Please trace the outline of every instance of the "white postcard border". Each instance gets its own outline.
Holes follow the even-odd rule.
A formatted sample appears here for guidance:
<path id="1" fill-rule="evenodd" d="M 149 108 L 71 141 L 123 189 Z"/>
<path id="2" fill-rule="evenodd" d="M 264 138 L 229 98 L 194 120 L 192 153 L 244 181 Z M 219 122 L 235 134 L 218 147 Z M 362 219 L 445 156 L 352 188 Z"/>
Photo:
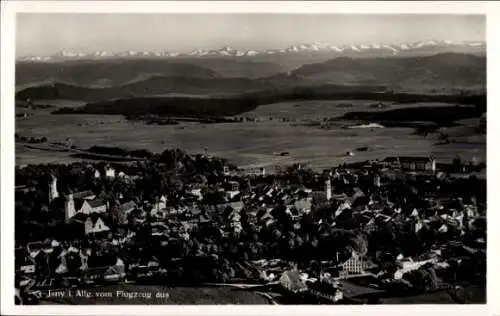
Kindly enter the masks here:
<path id="1" fill-rule="evenodd" d="M 167 315 L 301 315 L 358 315 L 362 314 L 407 315 L 437 314 L 442 315 L 500 315 L 499 267 L 498 245 L 500 233 L 495 224 L 500 223 L 500 203 L 495 198 L 496 185 L 500 175 L 498 166 L 495 158 L 500 158 L 496 149 L 498 144 L 500 109 L 499 81 L 500 61 L 499 33 L 500 27 L 500 5 L 491 1 L 414 1 L 410 2 L 396 1 L 309 2 L 303 1 L 220 1 L 216 2 L 188 1 L 36 1 L 1 1 L 1 136 L 1 242 L 1 314 L 32 315 Z M 165 13 L 307 13 L 380 14 L 384 13 L 397 14 L 405 13 L 440 14 L 487 14 L 488 84 L 488 140 L 487 144 L 488 170 L 488 280 L 487 288 L 488 298 L 488 305 L 413 305 L 379 306 L 204 306 L 197 305 L 185 306 L 152 306 L 148 305 L 114 306 L 14 306 L 14 263 L 13 259 L 14 239 L 14 144 L 14 106 L 15 26 L 15 16 L 16 12 L 55 12 Z"/>

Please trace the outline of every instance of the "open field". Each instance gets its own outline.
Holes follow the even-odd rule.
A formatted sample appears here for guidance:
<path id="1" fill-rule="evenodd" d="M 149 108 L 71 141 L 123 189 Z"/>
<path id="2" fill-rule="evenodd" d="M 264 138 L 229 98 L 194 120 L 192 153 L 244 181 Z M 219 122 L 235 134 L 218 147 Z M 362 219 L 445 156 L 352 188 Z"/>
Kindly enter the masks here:
<path id="1" fill-rule="evenodd" d="M 32 118 L 16 120 L 16 132 L 24 136 L 47 137 L 50 142 L 68 140 L 80 147 L 89 147 L 93 145 L 109 145 L 160 152 L 172 146 L 196 153 L 208 152 L 229 159 L 234 163 L 242 167 L 249 167 L 271 166 L 279 164 L 305 163 L 315 168 L 323 168 L 338 164 L 369 159 L 380 159 L 390 155 L 434 155 L 440 160 L 451 160 L 458 154 L 465 159 L 476 158 L 481 161 L 486 160 L 486 136 L 477 134 L 469 127 L 460 126 L 447 129 L 457 142 L 444 145 L 435 145 L 439 142 L 437 134 L 429 134 L 426 138 L 413 134 L 413 128 L 342 129 L 343 121 L 329 129 L 323 129 L 313 126 L 293 126 L 289 123 L 276 120 L 268 121 L 267 116 L 286 117 L 298 120 L 311 120 L 339 116 L 350 111 L 369 110 L 374 101 L 300 101 L 262 106 L 244 115 L 263 118 L 258 122 L 215 124 L 182 123 L 178 125 L 149 125 L 139 122 L 128 122 L 122 116 L 102 115 L 52 115 L 47 111 L 37 111 Z M 59 163 L 74 160 L 66 153 L 54 153 L 28 149 L 20 144 L 16 144 L 16 164 Z M 357 147 L 370 147 L 369 152 L 355 152 Z M 402 106 L 418 106 L 419 104 L 391 105 L 390 109 Z M 338 105 L 344 103 L 353 103 L 352 107 L 345 108 Z M 290 152 L 288 156 L 279 156 L 282 151 Z M 346 151 L 352 151 L 355 156 L 346 156 Z"/>
<path id="2" fill-rule="evenodd" d="M 259 117 L 263 118 L 271 116 L 278 117 L 289 117 L 293 119 L 302 120 L 316 119 L 320 120 L 324 117 L 340 117 L 350 112 L 361 111 L 383 111 L 391 109 L 410 108 L 425 106 L 429 107 L 436 106 L 454 106 L 454 104 L 433 102 L 419 103 L 411 103 L 401 104 L 390 102 L 384 102 L 365 100 L 312 100 L 310 101 L 301 101 L 283 102 L 266 105 L 261 105 L 256 109 L 242 115 L 244 116 L 255 117 Z M 382 104 L 384 108 L 373 108 L 372 105 L 377 105 Z"/>

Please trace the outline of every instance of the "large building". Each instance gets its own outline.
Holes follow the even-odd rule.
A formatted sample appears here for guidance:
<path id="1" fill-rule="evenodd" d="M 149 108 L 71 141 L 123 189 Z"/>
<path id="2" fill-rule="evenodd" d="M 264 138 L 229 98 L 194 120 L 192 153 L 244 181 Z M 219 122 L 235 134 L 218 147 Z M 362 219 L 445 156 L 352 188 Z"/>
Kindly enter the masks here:
<path id="1" fill-rule="evenodd" d="M 86 214 L 97 213 L 103 213 L 107 211 L 107 206 L 105 202 L 99 199 L 89 200 L 85 199 L 75 198 L 73 194 L 69 194 L 65 203 L 65 219 L 67 220 L 71 218 L 80 213 Z"/>
<path id="2" fill-rule="evenodd" d="M 405 156 L 407 157 L 388 157 L 384 159 L 385 165 L 391 167 L 396 168 L 400 168 L 406 171 L 429 171 L 436 172 L 436 160 L 432 157 L 411 157 Z"/>
<path id="3" fill-rule="evenodd" d="M 351 275 L 356 275 L 365 274 L 366 264 L 363 259 L 357 253 L 353 251 L 350 258 L 337 266 L 340 268 L 339 273 L 339 277 L 341 278 L 345 278 Z"/>
<path id="4" fill-rule="evenodd" d="M 436 170 L 436 161 L 434 158 L 430 157 L 399 157 L 399 162 L 401 169 L 405 170 L 414 171 L 430 171 L 435 172 Z"/>

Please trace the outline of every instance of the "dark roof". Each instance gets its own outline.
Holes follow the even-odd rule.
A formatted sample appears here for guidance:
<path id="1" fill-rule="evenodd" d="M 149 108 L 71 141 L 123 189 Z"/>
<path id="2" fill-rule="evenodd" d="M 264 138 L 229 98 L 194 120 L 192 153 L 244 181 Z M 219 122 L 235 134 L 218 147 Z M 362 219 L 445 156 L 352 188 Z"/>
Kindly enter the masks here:
<path id="1" fill-rule="evenodd" d="M 34 262 L 31 257 L 30 258 L 26 250 L 21 248 L 17 248 L 15 251 L 15 263 L 16 267 L 34 264 Z"/>
<path id="2" fill-rule="evenodd" d="M 40 262 L 40 260 L 46 260 L 44 259 L 48 258 L 48 254 L 46 252 L 42 251 L 38 252 L 38 254 L 35 254 L 37 255 L 33 258 L 35 261 L 36 262 Z"/>
<path id="3" fill-rule="evenodd" d="M 94 226 L 98 219 L 101 219 L 106 226 L 108 226 L 109 225 L 108 220 L 104 217 L 100 216 L 100 214 L 96 213 L 92 213 L 88 215 L 87 220 L 90 219 L 91 221 Z"/>
<path id="4" fill-rule="evenodd" d="M 94 199 L 96 200 L 87 201 L 92 208 L 96 208 L 101 206 L 106 205 L 101 199 Z"/>
<path id="5" fill-rule="evenodd" d="M 434 159 L 431 157 L 411 157 L 407 156 L 405 157 L 399 157 L 399 161 L 412 162 L 428 162 Z"/>
<path id="6" fill-rule="evenodd" d="M 75 211 L 78 211 L 82 208 L 83 204 L 85 201 L 84 199 L 78 198 L 79 199 L 74 199 L 74 203 Z"/>
<path id="7" fill-rule="evenodd" d="M 352 206 L 352 207 L 368 205 L 370 201 L 370 196 L 358 196 L 358 197 L 354 199 Z"/>
<path id="8" fill-rule="evenodd" d="M 134 201 L 130 201 L 125 203 L 119 206 L 120 211 L 128 211 L 136 208 L 137 206 L 137 205 Z"/>
<path id="9" fill-rule="evenodd" d="M 85 191 L 84 191 L 73 193 L 73 197 L 76 199 L 83 199 L 90 196 L 95 195 L 91 190 L 87 190 Z"/>
<path id="10" fill-rule="evenodd" d="M 100 275 L 104 275 L 104 273 L 108 270 L 109 266 L 104 266 L 106 267 L 100 267 L 88 268 L 88 269 L 84 271 L 84 275 L 95 275 L 99 274 Z"/>
<path id="11" fill-rule="evenodd" d="M 383 160 L 385 162 L 396 162 L 398 158 L 396 157 L 388 157 Z"/>
<path id="12" fill-rule="evenodd" d="M 39 250 L 43 249 L 52 248 L 50 242 L 47 243 L 43 242 L 39 241 L 41 242 L 34 242 L 30 243 L 27 245 L 30 252 L 31 251 Z"/>
<path id="13" fill-rule="evenodd" d="M 82 213 L 78 213 L 70 219 L 83 222 L 85 222 L 88 216 L 87 214 Z"/>

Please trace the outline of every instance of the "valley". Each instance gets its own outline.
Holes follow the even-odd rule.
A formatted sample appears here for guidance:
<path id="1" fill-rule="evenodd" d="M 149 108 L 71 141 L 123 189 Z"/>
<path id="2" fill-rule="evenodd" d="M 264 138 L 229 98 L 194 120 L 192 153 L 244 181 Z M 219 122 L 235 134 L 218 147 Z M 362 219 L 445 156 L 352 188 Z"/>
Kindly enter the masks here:
<path id="1" fill-rule="evenodd" d="M 53 115 L 48 111 L 41 111 L 26 120 L 16 120 L 16 132 L 22 135 L 38 137 L 44 136 L 54 142 L 66 142 L 85 148 L 95 145 L 109 145 L 139 149 L 146 149 L 156 153 L 172 147 L 182 148 L 191 153 L 208 153 L 228 159 L 242 168 L 251 169 L 264 166 L 272 168 L 278 165 L 290 165 L 298 162 L 319 169 L 332 165 L 379 158 L 394 155 L 417 155 L 423 152 L 436 156 L 440 161 L 451 161 L 457 154 L 469 160 L 474 158 L 480 161 L 486 161 L 486 135 L 459 127 L 450 127 L 443 129 L 453 135 L 457 142 L 439 146 L 438 133 L 427 136 L 415 135 L 413 128 L 399 128 L 345 129 L 346 121 L 335 122 L 328 129 L 296 125 L 291 122 L 283 122 L 282 118 L 288 118 L 296 122 L 322 121 L 324 117 L 338 117 L 353 111 L 367 110 L 374 101 L 364 100 L 348 101 L 301 101 L 274 103 L 260 106 L 242 116 L 257 120 L 239 123 L 205 124 L 184 122 L 174 125 L 149 125 L 142 122 L 131 122 L 121 116 L 111 115 Z M 73 158 L 67 153 L 41 151 L 27 148 L 21 144 L 16 144 L 16 164 L 51 163 L 80 160 Z M 371 149 L 365 152 L 357 152 L 356 148 L 367 146 Z M 354 105 L 348 108 L 342 108 L 337 105 L 350 102 Z M 400 105 L 407 108 L 423 106 L 425 104 Z M 289 152 L 290 156 L 278 156 L 283 151 Z M 346 156 L 346 152 L 353 152 L 354 156 Z"/>

